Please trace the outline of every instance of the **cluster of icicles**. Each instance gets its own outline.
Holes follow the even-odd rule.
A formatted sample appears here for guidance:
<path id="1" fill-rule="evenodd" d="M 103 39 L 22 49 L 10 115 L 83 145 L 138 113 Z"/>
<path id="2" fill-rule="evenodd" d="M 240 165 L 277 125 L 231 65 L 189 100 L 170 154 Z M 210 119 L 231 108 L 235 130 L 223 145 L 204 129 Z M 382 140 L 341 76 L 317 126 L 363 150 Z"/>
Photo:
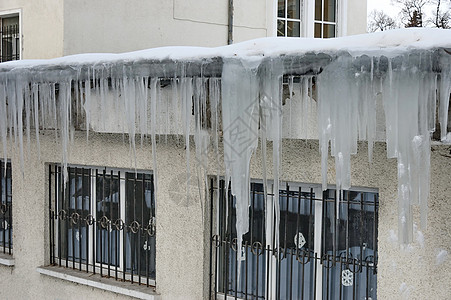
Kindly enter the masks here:
<path id="1" fill-rule="evenodd" d="M 55 76 L 55 70 L 41 71 L 39 76 L 30 76 L 25 69 L 0 73 L 0 132 L 5 159 L 7 155 L 7 136 L 16 143 L 23 161 L 24 131 L 29 142 L 31 131 L 35 131 L 37 144 L 39 150 L 39 129 L 55 128 L 62 145 L 62 163 L 67 166 L 70 144 L 75 128 L 105 132 L 111 131 L 128 133 L 131 148 L 135 150 L 135 135 L 150 136 L 151 141 L 155 176 L 158 180 L 156 139 L 163 134 L 181 134 L 186 144 L 187 174 L 190 174 L 190 136 L 194 135 L 197 159 L 207 175 L 208 157 L 215 154 L 219 169 L 225 168 L 225 182 L 231 182 L 231 192 L 236 199 L 236 224 L 238 243 L 248 230 L 250 186 L 249 171 L 251 156 L 261 142 L 264 183 L 267 169 L 266 141 L 272 141 L 272 169 L 275 199 L 278 199 L 281 144 L 283 133 L 283 118 L 302 125 L 289 131 L 304 131 L 311 111 L 309 105 L 316 104 L 323 188 L 327 187 L 327 160 L 329 153 L 335 158 L 336 182 L 339 193 L 351 187 L 351 155 L 356 153 L 359 139 L 368 141 L 368 155 L 371 162 L 376 133 L 377 98 L 382 99 L 384 115 L 388 158 L 397 158 L 398 168 L 399 238 L 402 243 L 412 242 L 412 205 L 420 205 L 422 227 L 426 226 L 430 165 L 430 137 L 436 125 L 436 103 L 439 103 L 441 134 L 445 137 L 451 84 L 450 59 L 443 55 L 438 72 L 435 65 L 434 52 L 424 52 L 420 55 L 405 54 L 390 58 L 382 57 L 339 55 L 318 74 L 302 74 L 286 75 L 281 57 L 263 61 L 234 58 L 224 59 L 221 77 L 186 76 L 183 72 L 160 78 L 138 75 L 128 68 L 121 74 L 112 75 L 107 66 L 92 65 L 84 78 L 72 74 Z M 298 107 L 301 112 L 294 117 L 281 114 L 286 105 Z M 278 201 L 273 201 L 274 213 L 278 221 Z M 288 98 L 283 96 L 283 85 L 289 89 Z M 222 149 L 224 160 L 220 160 Z"/>

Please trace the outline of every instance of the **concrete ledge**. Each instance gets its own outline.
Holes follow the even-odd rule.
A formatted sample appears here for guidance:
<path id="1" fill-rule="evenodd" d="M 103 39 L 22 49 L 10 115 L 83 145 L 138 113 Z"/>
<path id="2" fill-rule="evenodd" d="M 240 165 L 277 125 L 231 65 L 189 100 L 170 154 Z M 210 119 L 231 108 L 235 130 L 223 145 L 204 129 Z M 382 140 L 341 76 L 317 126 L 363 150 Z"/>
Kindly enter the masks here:
<path id="1" fill-rule="evenodd" d="M 84 285 L 116 293 L 141 299 L 159 300 L 160 296 L 156 294 L 153 287 L 148 287 L 127 282 L 124 282 L 108 278 L 104 278 L 96 274 L 95 275 L 81 271 L 71 269 L 62 267 L 52 266 L 46 266 L 44 267 L 38 267 L 36 271 L 41 274 L 60 279 Z"/>
<path id="2" fill-rule="evenodd" d="M 0 254 L 0 265 L 2 265 L 6 266 L 11 267 L 15 265 L 15 260 L 12 256 L 12 255 L 1 253 Z"/>

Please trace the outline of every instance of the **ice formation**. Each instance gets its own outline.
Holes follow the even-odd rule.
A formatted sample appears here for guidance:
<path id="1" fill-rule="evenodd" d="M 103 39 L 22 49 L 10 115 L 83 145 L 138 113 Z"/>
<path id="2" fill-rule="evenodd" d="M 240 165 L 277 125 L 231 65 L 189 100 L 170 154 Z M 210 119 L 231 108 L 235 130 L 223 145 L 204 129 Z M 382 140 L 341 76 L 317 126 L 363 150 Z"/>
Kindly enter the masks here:
<path id="1" fill-rule="evenodd" d="M 226 182 L 231 182 L 231 192 L 236 199 L 238 244 L 248 230 L 249 178 L 250 158 L 261 140 L 264 183 L 267 167 L 272 169 L 275 199 L 278 199 L 281 143 L 288 118 L 289 131 L 299 137 L 307 137 L 307 124 L 314 119 L 309 115 L 311 106 L 316 106 L 323 186 L 327 187 L 327 160 L 329 153 L 334 157 L 337 188 L 341 191 L 351 186 L 351 155 L 356 153 L 358 140 L 368 141 L 368 155 L 371 162 L 374 143 L 377 139 L 377 114 L 384 114 L 388 158 L 397 158 L 398 165 L 399 241 L 405 244 L 413 240 L 412 205 L 420 206 L 422 228 L 426 227 L 430 164 L 430 136 L 435 131 L 437 105 L 442 139 L 446 141 L 451 78 L 451 33 L 444 30 L 405 30 L 327 40 L 267 38 L 221 48 L 162 48 L 119 55 L 111 54 L 94 54 L 39 61 L 19 61 L 0 64 L 0 135 L 6 159 L 8 134 L 18 147 L 23 159 L 24 131 L 29 142 L 32 129 L 39 147 L 39 129 L 54 129 L 62 145 L 62 162 L 67 165 L 73 130 L 80 129 L 107 132 L 128 133 L 131 149 L 135 150 L 135 136 L 151 136 L 154 171 L 156 180 L 158 175 L 156 142 L 168 134 L 183 135 L 186 148 L 187 183 L 194 169 L 190 165 L 190 136 L 194 135 L 196 157 L 205 177 L 209 163 L 217 165 L 217 177 L 224 166 Z M 272 166 L 267 166 L 266 141 L 272 141 Z M 278 200 L 269 208 L 278 220 Z M 383 99 L 383 112 L 377 110 L 377 97 Z M 221 140 L 224 148 L 224 161 L 220 162 Z M 284 105 L 289 105 L 289 115 L 282 115 Z M 289 97 L 285 98 L 283 91 L 287 85 Z M 295 116 L 290 113 L 296 109 L 301 113 Z M 293 93 L 301 98 L 294 101 Z"/>

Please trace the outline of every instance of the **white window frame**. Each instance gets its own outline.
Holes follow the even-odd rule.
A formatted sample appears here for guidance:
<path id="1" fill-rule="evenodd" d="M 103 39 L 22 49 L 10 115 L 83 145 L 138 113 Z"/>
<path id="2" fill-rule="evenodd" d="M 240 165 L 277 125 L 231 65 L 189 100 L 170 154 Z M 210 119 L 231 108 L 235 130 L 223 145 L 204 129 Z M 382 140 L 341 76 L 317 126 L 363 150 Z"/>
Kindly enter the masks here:
<path id="1" fill-rule="evenodd" d="M 2 26 L 2 19 L 5 18 L 14 17 L 18 16 L 19 18 L 19 60 L 23 60 L 23 37 L 22 39 L 23 34 L 22 30 L 23 26 L 22 22 L 22 9 L 14 9 L 10 10 L 0 11 L 0 29 Z M 1 54 L 1 46 L 0 44 L 0 56 Z"/>
<path id="2" fill-rule="evenodd" d="M 301 24 L 301 37 L 307 37 L 312 38 L 314 37 L 315 11 L 315 0 L 299 0 L 300 2 L 301 12 L 300 16 Z M 325 22 L 325 24 L 334 24 L 335 26 L 336 37 L 339 37 L 347 35 L 347 22 L 348 0 L 336 0 L 336 22 Z M 278 0 L 273 0 L 273 18 L 272 27 L 273 36 L 277 36 L 277 29 L 278 19 L 282 20 L 284 18 L 278 18 Z"/>
<path id="3" fill-rule="evenodd" d="M 89 169 L 91 201 L 89 209 L 90 209 L 89 213 L 96 219 L 97 192 L 96 171 L 97 169 L 99 176 L 103 175 L 103 171 L 106 170 L 105 176 L 111 176 L 111 171 L 113 172 L 113 176 L 117 176 L 120 172 L 119 184 L 120 202 L 120 211 L 119 218 L 125 222 L 126 222 L 126 174 L 135 172 L 132 170 L 94 166 L 70 165 L 69 167 L 73 169 Z M 103 263 L 97 262 L 97 235 L 95 239 L 90 238 L 88 248 L 89 254 L 94 253 L 95 255 L 88 255 L 88 261 L 89 269 L 95 267 L 95 273 L 99 275 L 101 268 L 105 275 L 108 271 L 108 263 Z M 119 264 L 117 269 L 121 274 L 117 279 L 122 279 L 122 273 L 124 271 L 125 265 L 123 260 L 124 242 L 124 237 L 121 231 L 119 235 Z M 133 278 L 134 282 L 139 282 L 139 275 L 133 275 L 129 273 L 125 273 L 125 279 L 129 281 Z M 80 264 L 78 261 L 67 260 L 69 266 L 75 265 L 75 269 L 80 269 Z M 152 171 L 140 170 L 136 170 L 136 174 L 153 175 Z M 89 237 L 94 237 L 94 226 L 88 226 Z M 56 197 L 53 203 L 55 205 L 54 209 L 57 214 L 60 209 L 56 206 L 59 201 Z M 147 278 L 141 275 L 141 279 L 140 284 L 147 284 Z M 149 283 L 152 287 L 156 285 L 156 280 L 149 278 Z M 113 264 L 109 266 L 110 273 L 115 273 L 115 267 Z M 55 223 L 55 232 L 57 233 L 60 229 L 56 220 Z M 81 263 L 81 270 L 86 271 L 86 263 Z M 55 243 L 55 253 L 58 253 L 58 243 Z M 61 259 L 61 265 L 66 265 L 66 259 Z M 60 183 L 57 185 L 58 195 L 60 195 Z M 156 217 L 153 217 L 154 227 Z M 155 208 L 155 215 L 156 213 L 156 206 Z"/>

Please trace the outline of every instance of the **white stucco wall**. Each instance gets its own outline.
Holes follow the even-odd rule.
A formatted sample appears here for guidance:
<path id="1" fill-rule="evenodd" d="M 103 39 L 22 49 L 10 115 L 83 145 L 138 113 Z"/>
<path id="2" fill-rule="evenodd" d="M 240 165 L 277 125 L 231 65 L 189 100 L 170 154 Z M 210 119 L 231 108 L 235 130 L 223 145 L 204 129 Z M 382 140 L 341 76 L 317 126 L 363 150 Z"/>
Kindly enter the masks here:
<path id="1" fill-rule="evenodd" d="M 227 44 L 228 1 L 220 0 L 184 1 L 180 0 L 164 1 L 140 1 L 136 0 L 126 1 L 110 1 L 106 0 L 92 1 L 64 0 L 64 55 L 87 52 L 123 52 L 163 46 L 218 46 Z M 234 4 L 234 42 L 255 38 L 267 36 L 266 19 L 266 2 L 255 0 L 250 1 L 238 0 Z"/>
<path id="2" fill-rule="evenodd" d="M 0 13 L 12 10 L 20 10 L 20 18 L 22 34 L 22 59 L 45 59 L 63 56 L 63 1 L 57 0 L 35 0 L 31 1 L 25 0 L 2 0 L 0 3 Z"/>
<path id="3" fill-rule="evenodd" d="M 366 33 L 367 25 L 367 0 L 347 0 L 347 16 L 346 35 L 362 34 Z"/>

